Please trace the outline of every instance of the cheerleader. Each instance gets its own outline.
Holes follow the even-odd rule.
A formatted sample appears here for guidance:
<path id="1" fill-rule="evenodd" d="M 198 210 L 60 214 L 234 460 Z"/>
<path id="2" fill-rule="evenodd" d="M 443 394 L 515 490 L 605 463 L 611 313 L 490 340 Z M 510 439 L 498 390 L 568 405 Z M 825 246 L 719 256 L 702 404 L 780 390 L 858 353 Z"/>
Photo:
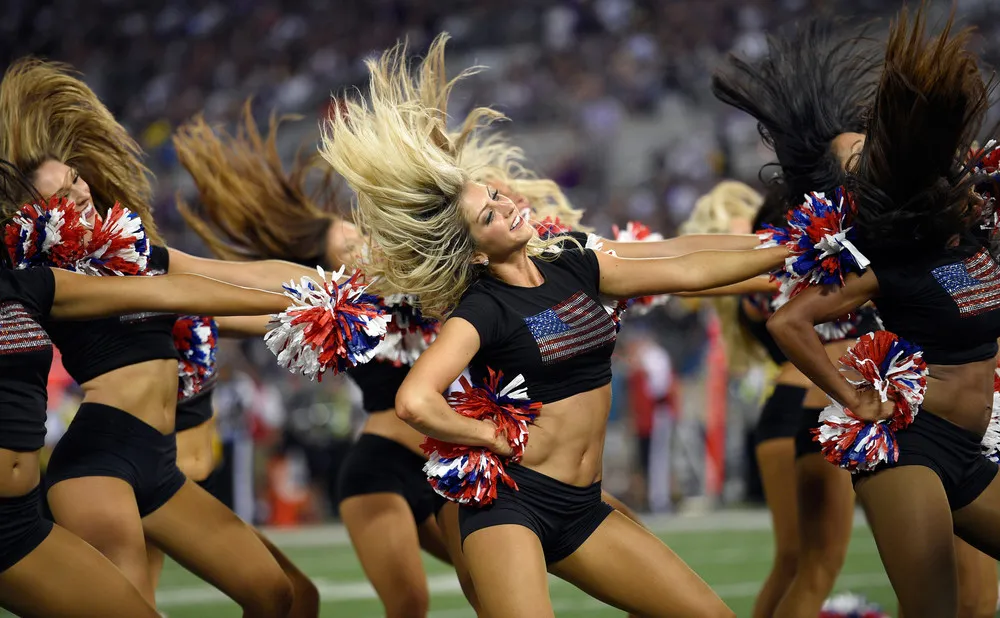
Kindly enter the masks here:
<path id="1" fill-rule="evenodd" d="M 914 422 L 895 434 L 899 450 L 897 462 L 852 476 L 857 496 L 864 508 L 887 573 L 907 618 L 957 616 L 958 596 L 953 532 L 976 548 L 1000 559 L 996 530 L 1000 508 L 1000 490 L 995 485 L 996 465 L 982 456 L 980 442 L 989 421 L 1000 315 L 992 294 L 1000 268 L 977 235 L 981 202 L 970 190 L 976 178 L 958 166 L 955 153 L 966 151 L 988 107 L 988 90 L 974 54 L 966 50 L 971 31 L 951 32 L 951 20 L 939 36 L 927 38 L 922 9 L 912 18 L 904 8 L 891 28 L 865 141 L 848 185 L 858 206 L 854 224 L 860 235 L 860 248 L 871 261 L 870 268 L 838 289 L 807 289 L 774 314 L 767 327 L 793 363 L 832 398 L 866 422 L 891 417 L 895 398 L 883 403 L 876 392 L 852 387 L 823 352 L 812 325 L 835 318 L 874 300 L 887 330 L 921 348 L 928 368 L 927 388 Z"/>
<path id="2" fill-rule="evenodd" d="M 171 333 L 175 317 L 163 314 L 133 314 L 117 319 L 46 325 L 55 344 L 60 348 L 67 371 L 83 387 L 84 399 L 79 412 L 53 452 L 47 472 L 48 502 L 55 520 L 83 538 L 113 561 L 151 604 L 154 597 L 145 548 L 146 538 L 241 605 L 245 616 L 286 617 L 294 601 L 290 580 L 251 528 L 196 484 L 187 481 L 176 465 L 174 426 L 177 392 L 177 356 Z M 86 222 L 117 201 L 127 205 L 141 217 L 153 246 L 146 274 L 197 273 L 234 283 L 280 290 L 280 283 L 309 271 L 289 263 L 235 264 L 195 258 L 161 246 L 148 206 L 151 192 L 146 169 L 138 160 L 139 148 L 87 86 L 57 65 L 23 59 L 9 68 L 0 87 L 0 116 L 3 120 L 0 147 L 43 196 L 63 196 L 76 204 Z"/>
<path id="3" fill-rule="evenodd" d="M 369 63 L 371 91 L 362 102 L 350 102 L 327 123 L 321 154 L 357 193 L 357 220 L 371 236 L 372 249 L 363 266 L 385 293 L 406 290 L 418 297 L 425 314 L 449 317 L 437 338 L 411 368 L 396 397 L 396 414 L 426 435 L 446 442 L 484 447 L 504 457 L 514 453 L 506 437 L 489 421 L 479 421 L 453 413 L 441 393 L 469 366 L 474 382 L 482 383 L 488 366 L 508 377 L 525 376 L 528 397 L 542 405 L 522 462 L 506 466 L 519 491 L 500 483 L 493 504 L 481 509 L 464 503 L 459 509 L 463 550 L 483 611 L 490 616 L 553 615 L 545 575 L 547 569 L 610 604 L 640 615 L 732 616 L 732 612 L 678 557 L 646 531 L 601 501 L 600 476 L 605 424 L 610 405 L 610 361 L 616 326 L 598 301 L 601 294 L 617 298 L 713 288 L 741 281 L 783 263 L 786 251 L 702 252 L 679 258 L 628 260 L 578 247 L 562 238 L 541 241 L 510 200 L 493 188 L 472 181 L 436 125 L 436 112 L 407 97 L 411 87 L 401 46 Z"/>
<path id="4" fill-rule="evenodd" d="M 442 528 L 449 519 L 457 529 L 457 512 L 442 512 L 445 501 L 433 491 L 422 470 L 427 458 L 419 446 L 425 437 L 398 418 L 394 412 L 396 390 L 408 372 L 412 359 L 425 345 L 422 333 L 405 334 L 397 346 L 387 346 L 375 359 L 346 372 L 361 391 L 366 419 L 359 436 L 343 463 L 338 480 L 339 512 L 362 566 L 390 618 L 427 615 L 430 597 L 420 549 L 455 566 L 463 588 L 475 606 L 471 582 L 458 554 L 450 555 Z M 284 171 L 275 146 L 279 123 L 273 118 L 266 137 L 259 131 L 247 102 L 242 125 L 234 136 L 216 133 L 200 118 L 180 128 L 173 140 L 180 160 L 192 176 L 200 193 L 197 207 L 178 199 L 179 211 L 218 257 L 247 260 L 285 259 L 301 264 L 334 269 L 359 262 L 364 239 L 338 215 L 337 187 L 326 174 L 312 193 L 304 188 L 315 161 L 298 159 L 290 173 Z M 437 326 L 413 314 L 398 319 L 412 319 L 415 326 L 424 322 L 429 339 Z"/>
<path id="5" fill-rule="evenodd" d="M 45 437 L 46 378 L 52 359 L 52 343 L 42 324 L 56 325 L 65 320 L 89 320 L 140 311 L 169 312 L 211 312 L 221 314 L 265 313 L 280 311 L 287 303 L 282 295 L 237 287 L 194 275 L 155 277 L 92 277 L 46 267 L 13 270 L 9 255 L 17 249 L 5 243 L 0 270 L 0 325 L 4 334 L 0 341 L 0 364 L 4 365 L 2 396 L 4 414 L 0 418 L 0 458 L 4 472 L 0 481 L 0 520 L 4 521 L 0 538 L 0 605 L 22 617 L 158 617 L 154 608 L 115 566 L 77 536 L 41 517 L 39 452 Z M 36 204 L 45 202 L 9 163 L 0 163 L 2 211 L 10 213 L 25 201 Z M 86 509 L 95 496 L 78 503 L 77 508 Z"/>
<path id="6" fill-rule="evenodd" d="M 172 332 L 174 343 L 180 358 L 178 362 L 178 395 L 175 420 L 177 451 L 176 460 L 177 466 L 186 478 L 208 490 L 205 484 L 216 467 L 214 443 L 218 438 L 214 417 L 213 398 L 216 383 L 215 360 L 217 338 L 221 336 L 239 338 L 262 336 L 267 332 L 269 316 L 234 316 L 214 318 L 201 316 L 181 316 L 175 321 Z M 293 587 L 293 604 L 288 616 L 305 618 L 319 616 L 320 598 L 318 588 L 289 558 L 254 526 L 253 531 L 282 568 Z M 152 590 L 157 589 L 164 562 L 164 554 L 157 546 L 148 542 L 146 549 Z"/>
<path id="7" fill-rule="evenodd" d="M 768 54 L 752 64 L 733 56 L 713 76 L 713 90 L 719 99 L 756 117 L 764 140 L 776 153 L 781 172 L 755 224 L 784 224 L 784 211 L 808 191 L 832 191 L 844 182 L 844 167 L 863 142 L 863 109 L 871 98 L 879 56 L 860 36 L 836 38 L 829 25 L 815 20 L 785 36 L 770 36 Z M 740 305 L 740 321 L 757 339 L 780 368 L 774 391 L 762 410 L 756 433 L 756 453 L 775 536 L 775 558 L 769 575 L 755 602 L 754 617 L 799 617 L 818 614 L 844 562 L 852 528 L 854 501 L 847 472 L 825 462 L 810 432 L 828 398 L 791 364 L 767 332 L 765 322 L 772 312 L 773 295 L 743 298 Z M 824 352 L 833 361 L 843 355 L 856 328 L 825 338 Z"/>

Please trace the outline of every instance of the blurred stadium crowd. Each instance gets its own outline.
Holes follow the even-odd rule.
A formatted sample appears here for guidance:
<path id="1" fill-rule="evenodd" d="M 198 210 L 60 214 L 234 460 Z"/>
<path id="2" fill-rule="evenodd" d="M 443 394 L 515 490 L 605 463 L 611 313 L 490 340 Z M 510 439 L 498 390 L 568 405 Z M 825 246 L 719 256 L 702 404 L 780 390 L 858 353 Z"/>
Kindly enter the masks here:
<path id="1" fill-rule="evenodd" d="M 8 0 L 0 27 L 0 52 L 5 62 L 28 53 L 72 64 L 146 149 L 157 180 L 156 220 L 170 243 L 196 253 L 205 251 L 177 214 L 173 199 L 178 190 L 194 198 L 193 188 L 171 149 L 170 135 L 183 121 L 200 112 L 213 124 L 233 122 L 246 98 L 254 96 L 255 114 L 263 121 L 271 110 L 303 116 L 282 135 L 283 154 L 315 139 L 317 123 L 330 106 L 330 95 L 365 82 L 363 60 L 405 37 L 419 50 L 441 31 L 452 33 L 450 67 L 484 64 L 489 69 L 462 84 L 451 112 L 458 117 L 472 103 L 497 106 L 512 119 L 508 127 L 542 172 L 557 180 L 600 233 L 634 218 L 667 235 L 674 234 L 699 196 L 724 177 L 759 185 L 758 170 L 768 159 L 751 120 L 715 102 L 708 88 L 713 65 L 731 49 L 750 56 L 763 49 L 765 32 L 802 16 L 825 12 L 846 17 L 848 28 L 898 9 L 899 0 L 267 0 Z M 711 373 L 721 364 L 709 308 L 674 299 L 661 312 L 626 324 L 617 356 L 614 425 L 609 434 L 606 487 L 640 508 L 668 510 L 686 497 L 706 495 L 715 500 L 741 500 L 755 496 L 746 445 L 764 383 L 763 371 L 721 379 L 727 396 L 723 485 L 705 479 L 706 444 L 713 430 L 705 412 L 714 396 Z M 332 517 L 337 466 L 361 414 L 353 387 L 339 378 L 316 384 L 284 375 L 259 343 L 223 343 L 223 379 L 215 403 L 224 443 L 218 490 L 245 518 L 286 525 Z M 962 20 L 976 24 L 987 60 L 1000 60 L 1000 4 L 992 0 L 962 0 L 957 3 Z M 75 409 L 73 386 L 55 375 L 54 384 L 66 387 L 65 397 L 52 396 L 51 437 L 55 440 L 66 421 L 60 412 Z"/>

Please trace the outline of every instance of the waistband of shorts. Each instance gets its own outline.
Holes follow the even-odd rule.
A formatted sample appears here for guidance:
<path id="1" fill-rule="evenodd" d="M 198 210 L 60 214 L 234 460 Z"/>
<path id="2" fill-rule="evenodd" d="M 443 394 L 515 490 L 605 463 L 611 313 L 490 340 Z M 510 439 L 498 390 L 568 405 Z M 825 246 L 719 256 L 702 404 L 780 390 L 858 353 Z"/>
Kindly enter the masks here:
<path id="1" fill-rule="evenodd" d="M 978 450 L 980 449 L 983 435 L 976 432 L 959 426 L 933 413 L 921 408 L 915 417 L 913 423 L 904 431 L 914 431 L 920 433 L 926 433 L 936 440 L 944 440 L 962 446 Z"/>
<path id="2" fill-rule="evenodd" d="M 152 426 L 144 422 L 135 416 L 121 409 L 104 404 L 90 402 L 86 402 L 81 404 L 70 425 L 70 429 L 85 429 L 106 434 L 132 436 L 150 441 L 169 442 L 175 439 L 173 433 L 164 435 Z"/>
<path id="3" fill-rule="evenodd" d="M 517 483 L 520 490 L 544 492 L 575 500 L 591 500 L 595 498 L 599 499 L 601 495 L 601 480 L 584 487 L 572 485 L 517 464 L 507 465 L 507 471 Z"/>

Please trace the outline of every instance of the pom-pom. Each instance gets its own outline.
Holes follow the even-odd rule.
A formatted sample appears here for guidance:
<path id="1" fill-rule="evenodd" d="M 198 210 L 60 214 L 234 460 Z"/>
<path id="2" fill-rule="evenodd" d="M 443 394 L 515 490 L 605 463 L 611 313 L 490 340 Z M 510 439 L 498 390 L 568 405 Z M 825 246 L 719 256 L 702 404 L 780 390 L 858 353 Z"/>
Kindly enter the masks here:
<path id="1" fill-rule="evenodd" d="M 994 387 L 991 418 L 986 431 L 982 440 L 982 452 L 989 459 L 995 463 L 1000 463 L 1000 362 L 998 362 L 998 366 L 995 370 L 994 377 Z"/>
<path id="2" fill-rule="evenodd" d="M 145 271 L 150 251 L 148 240 L 139 215 L 116 203 L 104 218 L 96 218 L 87 256 L 80 264 L 80 273 L 93 274 L 137 275 Z"/>
<path id="3" fill-rule="evenodd" d="M 498 483 L 502 482 L 513 489 L 517 489 L 516 483 L 506 471 L 504 458 L 486 448 L 452 444 L 428 437 L 420 447 L 430 456 L 424 470 L 433 489 L 445 498 L 464 504 L 488 505 L 496 498 Z M 473 387 L 463 375 L 460 381 L 463 390 L 448 394 L 448 403 L 461 415 L 478 420 L 489 420 L 497 426 L 497 435 L 504 435 L 514 454 L 506 461 L 516 463 L 522 458 L 528 439 L 528 426 L 533 424 L 542 404 L 528 401 L 523 375 L 519 375 L 500 390 L 502 374 L 489 369 L 485 385 Z"/>
<path id="4" fill-rule="evenodd" d="M 364 363 L 374 357 L 376 348 L 386 333 L 386 318 L 375 296 L 365 293 L 366 286 L 360 284 L 361 272 L 356 270 L 344 283 L 336 283 L 344 274 L 343 266 L 329 281 L 321 268 L 317 268 L 320 284 L 309 277 L 302 277 L 299 283 L 291 282 L 285 285 L 285 294 L 295 303 L 283 312 L 271 318 L 270 329 L 264 339 L 267 346 L 277 357 L 279 365 L 313 379 L 320 378 L 328 368 L 336 374 L 358 364 Z"/>
<path id="5" fill-rule="evenodd" d="M 850 224 L 855 208 L 853 201 L 847 192 L 838 187 L 833 202 L 822 193 L 814 192 L 806 195 L 806 199 L 800 207 L 789 211 L 787 217 L 788 226 L 783 229 L 765 224 L 765 229 L 758 233 L 762 241 L 760 248 L 782 246 L 789 248 L 790 255 L 786 260 L 784 269 L 774 274 L 781 284 L 776 302 L 779 306 L 810 285 L 843 285 L 846 274 L 863 272 L 869 266 L 869 261 L 857 248 L 853 242 L 856 235 Z"/>
<path id="6" fill-rule="evenodd" d="M 624 230 L 615 225 L 611 226 L 616 241 L 623 242 L 648 241 L 658 241 L 663 240 L 663 236 L 658 233 L 652 233 L 649 227 L 637 221 L 629 221 Z"/>
<path id="7" fill-rule="evenodd" d="M 842 593 L 825 600 L 820 612 L 820 618 L 890 618 L 888 614 L 882 611 L 878 605 L 867 601 L 865 597 L 851 593 Z"/>
<path id="8" fill-rule="evenodd" d="M 625 311 L 628 310 L 639 316 L 645 315 L 657 307 L 665 305 L 669 299 L 669 295 L 658 295 L 632 298 L 618 303 L 612 314 L 617 327 L 620 331 L 620 322 Z M 629 221 L 624 230 L 615 225 L 611 228 L 616 242 L 648 242 L 664 240 L 660 233 L 652 233 L 649 227 L 637 221 Z"/>
<path id="9" fill-rule="evenodd" d="M 16 268 L 45 265 L 90 275 L 138 275 L 145 271 L 150 250 L 144 227 L 136 214 L 116 203 L 105 218 L 96 217 L 93 230 L 88 229 L 73 204 L 64 198 L 52 198 L 44 208 L 34 204 L 25 205 L 6 226 L 5 238 L 12 261 Z"/>
<path id="10" fill-rule="evenodd" d="M 546 239 L 568 233 L 572 231 L 571 227 L 561 222 L 558 217 L 549 216 L 539 221 L 531 221 L 541 239 Z"/>
<path id="11" fill-rule="evenodd" d="M 186 400 L 200 393 L 214 378 L 216 370 L 216 349 L 218 337 L 218 329 L 215 320 L 210 317 L 200 316 L 181 316 L 176 321 L 173 328 L 173 337 L 175 346 L 181 356 L 178 366 L 178 400 Z"/>
<path id="12" fill-rule="evenodd" d="M 64 198 L 52 197 L 45 207 L 34 204 L 26 204 L 16 213 L 5 227 L 5 242 L 13 266 L 19 270 L 35 266 L 57 266 L 75 270 L 75 264 L 87 254 L 85 237 L 88 230 L 81 224 L 80 217 L 74 205 Z"/>
<path id="13" fill-rule="evenodd" d="M 856 386 L 867 385 L 878 392 L 883 402 L 894 401 L 894 411 L 889 419 L 872 422 L 864 421 L 835 401 L 820 414 L 821 426 L 813 430 L 827 460 L 850 471 L 869 471 L 884 463 L 894 463 L 898 458 L 898 446 L 895 433 L 911 424 L 923 399 L 926 388 L 927 368 L 920 350 L 912 344 L 887 331 L 876 331 L 865 335 L 839 360 L 844 367 L 861 375 L 859 380 L 849 380 Z"/>
<path id="14" fill-rule="evenodd" d="M 387 323 L 385 336 L 376 349 L 374 358 L 397 366 L 412 365 L 423 351 L 435 340 L 440 328 L 440 322 L 424 316 L 416 306 L 416 298 L 410 295 L 396 294 L 383 299 L 382 304 L 386 312 Z"/>

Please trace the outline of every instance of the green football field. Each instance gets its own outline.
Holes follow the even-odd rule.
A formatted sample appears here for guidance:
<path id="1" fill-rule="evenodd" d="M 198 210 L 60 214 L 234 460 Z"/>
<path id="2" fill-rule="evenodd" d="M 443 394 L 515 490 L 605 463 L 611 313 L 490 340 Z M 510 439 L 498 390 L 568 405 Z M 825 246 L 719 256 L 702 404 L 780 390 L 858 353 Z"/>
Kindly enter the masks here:
<path id="1" fill-rule="evenodd" d="M 739 511 L 676 517 L 651 521 L 650 526 L 727 601 L 739 616 L 749 616 L 754 598 L 769 569 L 772 552 L 772 541 L 765 512 Z M 297 564 L 317 582 L 324 602 L 322 616 L 374 618 L 382 615 L 381 607 L 363 574 L 341 528 L 330 526 L 311 530 L 279 531 L 270 534 Z M 240 611 L 233 603 L 174 564 L 167 564 L 158 596 L 159 608 L 171 618 L 240 617 Z M 858 518 L 845 567 L 836 589 L 860 592 L 894 613 L 894 599 L 871 536 L 862 519 Z M 461 618 L 474 616 L 465 603 L 454 575 L 447 566 L 429 557 L 426 561 L 432 595 L 430 617 L 435 618 Z M 604 618 L 624 614 L 589 598 L 567 583 L 552 577 L 550 588 L 556 614 L 561 617 Z"/>

